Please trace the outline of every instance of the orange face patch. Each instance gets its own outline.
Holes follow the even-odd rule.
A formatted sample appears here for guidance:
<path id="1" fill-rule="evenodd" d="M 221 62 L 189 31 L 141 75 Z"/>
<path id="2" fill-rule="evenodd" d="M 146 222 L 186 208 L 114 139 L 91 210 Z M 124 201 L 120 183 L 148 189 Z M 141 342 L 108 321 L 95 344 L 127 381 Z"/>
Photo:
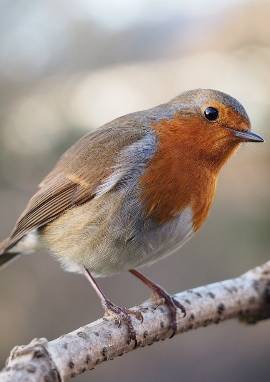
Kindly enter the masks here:
<path id="1" fill-rule="evenodd" d="M 164 120 L 152 126 L 158 138 L 158 149 L 141 179 L 142 200 L 146 210 L 146 214 L 160 223 L 164 223 L 175 217 L 187 207 L 191 206 L 193 213 L 193 225 L 195 230 L 201 226 L 207 215 L 213 199 L 218 171 L 233 150 L 232 143 L 229 148 L 229 134 L 226 130 L 210 126 L 197 116 L 185 118 L 178 116 L 172 120 Z"/>

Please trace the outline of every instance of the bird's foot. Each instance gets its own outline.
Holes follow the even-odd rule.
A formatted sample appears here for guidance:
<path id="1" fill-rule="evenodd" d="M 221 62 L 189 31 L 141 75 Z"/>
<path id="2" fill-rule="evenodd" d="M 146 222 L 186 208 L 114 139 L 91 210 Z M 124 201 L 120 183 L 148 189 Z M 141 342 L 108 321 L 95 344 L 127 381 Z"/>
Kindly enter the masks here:
<path id="1" fill-rule="evenodd" d="M 127 325 L 128 331 L 128 342 L 129 344 L 132 340 L 135 342 L 135 346 L 137 345 L 137 341 L 136 334 L 130 315 L 134 316 L 138 320 L 143 321 L 143 316 L 141 312 L 128 309 L 124 307 L 120 307 L 114 304 L 111 301 L 107 300 L 104 302 L 105 306 L 105 316 L 115 316 L 119 327 L 120 327 L 123 321 Z"/>
<path id="2" fill-rule="evenodd" d="M 177 300 L 160 287 L 156 287 L 158 288 L 155 288 L 154 294 L 158 296 L 159 299 L 162 299 L 164 304 L 168 307 L 170 315 L 170 328 L 172 331 L 170 338 L 172 338 L 175 334 L 177 330 L 177 309 L 180 309 L 183 314 L 184 318 L 186 315 L 186 310 L 184 306 Z"/>

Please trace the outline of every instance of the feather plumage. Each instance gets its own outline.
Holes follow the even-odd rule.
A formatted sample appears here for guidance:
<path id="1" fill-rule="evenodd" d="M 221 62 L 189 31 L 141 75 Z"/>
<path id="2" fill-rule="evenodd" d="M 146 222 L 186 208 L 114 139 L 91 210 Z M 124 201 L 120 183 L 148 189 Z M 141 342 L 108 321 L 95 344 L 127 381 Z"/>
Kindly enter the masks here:
<path id="1" fill-rule="evenodd" d="M 18 220 L 9 238 L 3 242 L 0 250 L 2 254 L 9 250 L 21 239 L 26 235 L 33 230 L 41 227 L 52 221 L 69 209 L 82 204 L 90 200 L 94 197 L 95 191 L 105 178 L 111 174 L 116 163 L 119 154 L 122 150 L 143 137 L 146 132 L 143 128 L 136 128 L 130 125 L 126 126 L 124 118 L 120 118 L 118 123 L 111 127 L 104 126 L 98 130 L 83 137 L 68 150 L 63 155 L 52 171 L 50 172 L 40 184 L 37 192 L 30 200 L 26 208 Z"/>

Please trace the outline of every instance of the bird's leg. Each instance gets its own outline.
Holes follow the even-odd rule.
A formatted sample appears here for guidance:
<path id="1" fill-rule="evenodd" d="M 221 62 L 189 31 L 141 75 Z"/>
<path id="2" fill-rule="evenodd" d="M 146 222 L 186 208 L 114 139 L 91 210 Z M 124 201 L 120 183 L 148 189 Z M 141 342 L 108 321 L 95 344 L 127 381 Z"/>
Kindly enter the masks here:
<path id="1" fill-rule="evenodd" d="M 134 340 L 136 345 L 137 341 L 136 338 L 136 334 L 132 323 L 130 315 L 134 315 L 138 319 L 141 321 L 143 320 L 142 313 L 130 310 L 124 307 L 120 307 L 112 303 L 104 294 L 101 290 L 97 283 L 87 268 L 84 268 L 84 272 L 86 277 L 91 284 L 100 299 L 105 311 L 105 315 L 113 315 L 117 317 L 118 323 L 120 327 L 123 320 L 128 327 L 129 341 Z"/>
<path id="2" fill-rule="evenodd" d="M 186 310 L 184 306 L 178 301 L 165 291 L 163 288 L 156 284 L 141 273 L 136 270 L 133 269 L 129 271 L 129 272 L 139 279 L 148 287 L 154 292 L 154 294 L 163 299 L 168 308 L 170 313 L 171 323 L 172 334 L 171 336 L 172 338 L 175 334 L 177 330 L 177 323 L 176 319 L 177 309 L 178 307 L 182 312 L 185 318 L 186 314 Z"/>

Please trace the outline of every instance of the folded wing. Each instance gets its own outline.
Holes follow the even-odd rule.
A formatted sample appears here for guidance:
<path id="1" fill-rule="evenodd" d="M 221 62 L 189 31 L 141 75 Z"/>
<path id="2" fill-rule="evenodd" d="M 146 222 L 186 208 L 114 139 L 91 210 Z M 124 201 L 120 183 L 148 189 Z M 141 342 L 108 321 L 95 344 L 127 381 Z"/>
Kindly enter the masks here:
<path id="1" fill-rule="evenodd" d="M 107 126 L 87 135 L 83 137 L 64 154 L 54 168 L 41 183 L 38 191 L 30 200 L 26 208 L 18 220 L 9 238 L 4 241 L 0 249 L 0 253 L 5 253 L 27 234 L 36 229 L 41 227 L 55 219 L 67 210 L 77 205 L 81 205 L 95 196 L 95 191 L 100 184 L 112 173 L 119 154 L 124 148 L 129 146 L 143 137 L 145 133 L 144 129 L 131 126 L 125 126 L 124 119 L 119 125 Z"/>

